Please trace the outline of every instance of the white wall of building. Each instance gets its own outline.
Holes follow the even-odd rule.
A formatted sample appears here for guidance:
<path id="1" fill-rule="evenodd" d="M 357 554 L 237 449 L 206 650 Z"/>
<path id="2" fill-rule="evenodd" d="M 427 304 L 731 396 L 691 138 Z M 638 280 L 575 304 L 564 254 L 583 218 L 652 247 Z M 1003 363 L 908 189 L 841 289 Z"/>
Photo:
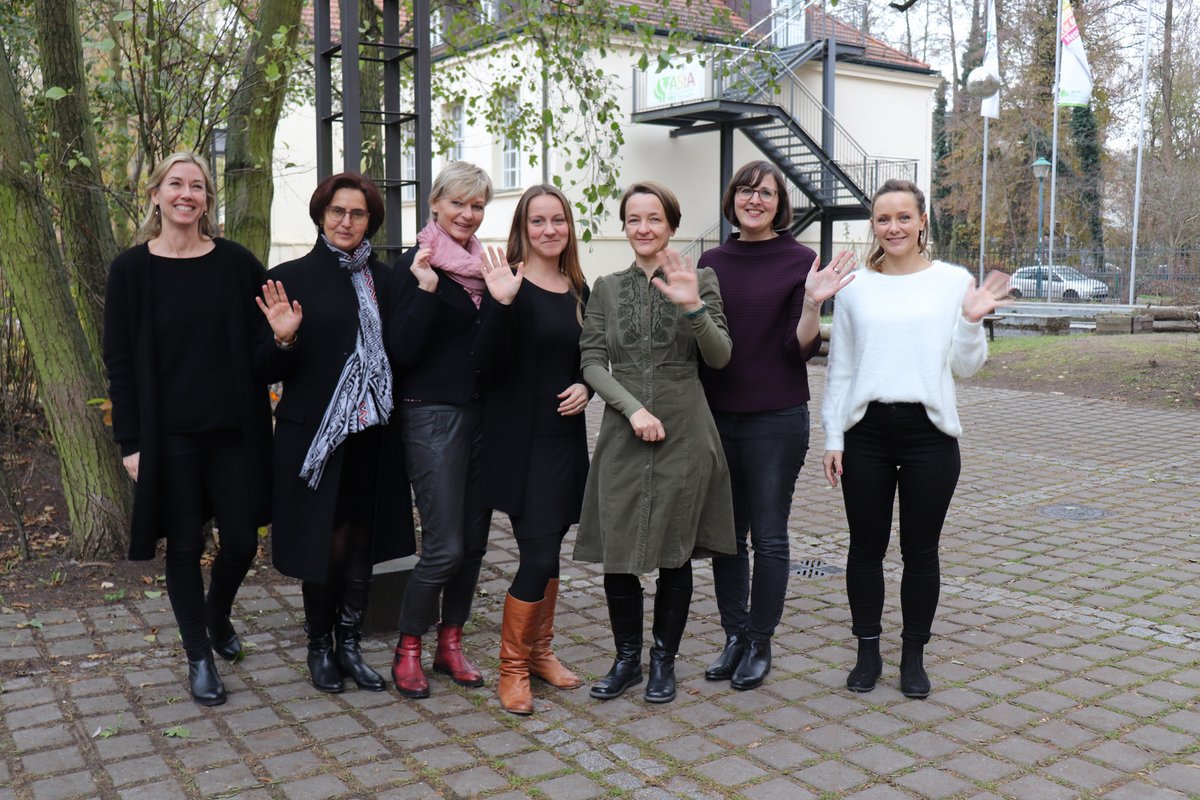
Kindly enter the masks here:
<path id="1" fill-rule="evenodd" d="M 835 115 L 846 129 L 871 156 L 917 159 L 919 184 L 928 188 L 930 175 L 932 103 L 938 77 L 848 64 L 838 64 Z M 628 122 L 624 128 L 625 143 L 617 158 L 621 186 L 640 180 L 657 180 L 672 189 L 681 200 L 682 222 L 674 240 L 681 248 L 719 222 L 719 136 L 717 132 L 671 137 L 669 127 Z M 272 265 L 303 254 L 311 247 L 315 232 L 307 213 L 307 202 L 316 183 L 315 115 L 312 107 L 290 111 L 279 127 L 277 163 L 295 165 L 279 168 L 272 218 L 273 230 Z M 463 158 L 489 171 L 498 190 L 478 234 L 485 245 L 505 243 L 514 209 L 524 187 L 542 182 L 541 163 L 531 166 L 523 153 L 520 188 L 500 188 L 501 144 L 479 124 L 465 129 Z M 611 214 L 591 243 L 582 246 L 581 258 L 589 278 L 626 267 L 632 260 L 617 217 L 617 200 L 611 200 Z M 628 121 L 632 108 L 633 57 L 627 52 L 612 52 L 600 64 L 617 75 L 622 116 Z M 864 255 L 870 232 L 866 223 L 836 223 L 834 251 L 850 245 Z M 735 138 L 734 162 L 736 166 L 763 155 L 739 133 Z M 820 65 L 807 65 L 800 75 L 810 90 L 820 97 Z M 819 225 L 812 225 L 800 238 L 815 248 L 818 243 Z M 406 213 L 405 241 L 411 244 L 417 229 Z M 434 174 L 446 159 L 435 157 Z M 551 152 L 551 175 L 559 166 Z M 564 180 L 575 173 L 563 172 Z M 572 198 L 582 193 L 567 191 Z"/>

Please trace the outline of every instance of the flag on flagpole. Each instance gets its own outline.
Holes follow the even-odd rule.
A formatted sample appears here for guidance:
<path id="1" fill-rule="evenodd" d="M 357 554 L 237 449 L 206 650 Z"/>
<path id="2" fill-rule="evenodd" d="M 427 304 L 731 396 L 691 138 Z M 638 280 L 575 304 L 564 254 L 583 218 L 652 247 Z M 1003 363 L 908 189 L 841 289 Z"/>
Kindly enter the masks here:
<path id="1" fill-rule="evenodd" d="M 1057 106 L 1086 107 L 1090 104 L 1093 81 L 1085 50 L 1070 0 L 1062 0 L 1061 28 L 1060 32 L 1062 51 L 1059 79 Z"/>
<path id="2" fill-rule="evenodd" d="M 1000 79 L 1000 73 L 998 55 L 997 28 L 995 5 L 995 0 L 987 0 L 987 26 L 985 52 L 982 65 L 988 74 L 995 77 L 998 83 Z M 998 88 L 995 93 L 981 100 L 981 115 L 990 118 L 998 118 L 999 114 L 1000 92 Z"/>

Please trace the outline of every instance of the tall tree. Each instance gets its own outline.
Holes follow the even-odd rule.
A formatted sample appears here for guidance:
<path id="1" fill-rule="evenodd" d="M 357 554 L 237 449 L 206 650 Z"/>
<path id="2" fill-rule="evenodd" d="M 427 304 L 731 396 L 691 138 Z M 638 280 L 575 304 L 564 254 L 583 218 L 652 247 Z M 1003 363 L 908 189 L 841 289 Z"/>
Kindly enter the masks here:
<path id="1" fill-rule="evenodd" d="M 71 528 L 71 552 L 78 557 L 111 557 L 122 553 L 126 539 L 131 495 L 129 482 L 120 467 L 120 459 L 97 411 L 87 405 L 86 400 L 104 395 L 103 382 L 89 347 L 66 281 L 45 192 L 32 168 L 34 155 L 6 41 L 0 40 L 0 215 L 6 221 L 0 259 L 33 358 L 39 382 L 39 395 L 59 458 L 62 482 Z"/>
<path id="2" fill-rule="evenodd" d="M 276 131 L 288 89 L 288 79 L 297 58 L 296 47 L 304 0 L 263 0 L 259 6 L 250 45 L 244 57 L 241 77 L 230 101 L 226 150 L 225 184 L 226 204 L 226 234 L 248 248 L 263 262 L 267 263 L 270 247 L 270 215 L 274 189 L 273 158 Z"/>
<path id="3" fill-rule="evenodd" d="M 117 253 L 89 106 L 76 0 L 45 0 L 35 4 L 35 17 L 44 92 L 49 104 L 49 119 L 54 135 L 48 138 L 51 171 L 58 189 L 57 196 L 62 212 L 61 229 L 68 273 L 74 287 L 78 311 L 94 362 L 99 370 L 104 290 L 107 268 Z"/>

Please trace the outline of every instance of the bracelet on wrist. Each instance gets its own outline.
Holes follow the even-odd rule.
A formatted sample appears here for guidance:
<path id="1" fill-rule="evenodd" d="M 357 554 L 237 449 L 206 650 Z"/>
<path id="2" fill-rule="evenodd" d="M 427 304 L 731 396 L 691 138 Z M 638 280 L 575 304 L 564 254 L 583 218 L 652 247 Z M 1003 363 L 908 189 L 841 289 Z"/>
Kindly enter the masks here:
<path id="1" fill-rule="evenodd" d="M 692 311 L 685 311 L 684 314 L 688 319 L 693 319 L 697 318 L 708 311 L 708 305 L 702 302 L 700 307 Z"/>
<path id="2" fill-rule="evenodd" d="M 286 351 L 294 348 L 298 337 L 293 336 L 291 340 L 287 342 L 280 340 L 278 336 L 274 336 L 274 344 L 278 349 Z"/>

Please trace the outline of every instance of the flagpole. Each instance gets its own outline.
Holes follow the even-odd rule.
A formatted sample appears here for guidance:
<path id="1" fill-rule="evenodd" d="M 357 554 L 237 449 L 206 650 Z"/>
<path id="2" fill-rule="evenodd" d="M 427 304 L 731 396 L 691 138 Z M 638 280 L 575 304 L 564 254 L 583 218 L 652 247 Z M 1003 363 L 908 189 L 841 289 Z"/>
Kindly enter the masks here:
<path id="1" fill-rule="evenodd" d="M 1148 61 L 1150 49 L 1150 39 L 1152 0 L 1146 0 L 1140 107 L 1135 177 L 1135 191 L 1133 211 L 1129 285 L 1128 293 L 1130 306 L 1135 304 L 1136 294 L 1135 290 L 1136 280 L 1137 248 L 1139 231 L 1141 192 L 1141 180 L 1145 131 L 1145 120 L 1148 80 Z"/>
<path id="2" fill-rule="evenodd" d="M 989 145 L 989 129 L 990 117 L 984 116 L 983 143 L 982 176 L 982 189 L 978 277 L 979 285 L 982 285 L 984 277 L 984 269 L 987 215 L 987 192 Z"/>
<path id="3" fill-rule="evenodd" d="M 1055 30 L 1056 47 L 1055 76 L 1053 91 L 1053 111 L 1050 206 L 1049 240 L 1046 267 L 1046 278 L 1050 280 L 1054 252 L 1056 205 L 1056 185 L 1058 158 L 1059 93 L 1061 78 L 1062 33 L 1063 0 L 1057 0 L 1057 18 Z M 1048 280 L 1047 293 L 1047 301 L 1052 296 L 1052 281 Z"/>

